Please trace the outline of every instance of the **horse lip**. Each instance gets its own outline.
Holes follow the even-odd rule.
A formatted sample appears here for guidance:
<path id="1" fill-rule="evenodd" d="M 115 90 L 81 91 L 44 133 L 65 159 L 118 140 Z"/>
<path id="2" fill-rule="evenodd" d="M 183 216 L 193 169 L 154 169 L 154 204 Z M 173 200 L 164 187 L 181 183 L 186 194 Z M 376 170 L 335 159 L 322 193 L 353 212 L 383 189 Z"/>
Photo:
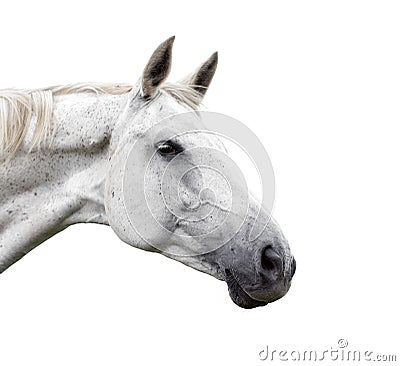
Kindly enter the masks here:
<path id="1" fill-rule="evenodd" d="M 264 306 L 268 304 L 268 302 L 262 301 L 255 299 L 247 293 L 239 283 L 236 278 L 233 271 L 229 269 L 225 269 L 225 280 L 228 286 L 229 294 L 233 302 L 240 307 L 247 309 L 249 309 L 257 307 Z"/>

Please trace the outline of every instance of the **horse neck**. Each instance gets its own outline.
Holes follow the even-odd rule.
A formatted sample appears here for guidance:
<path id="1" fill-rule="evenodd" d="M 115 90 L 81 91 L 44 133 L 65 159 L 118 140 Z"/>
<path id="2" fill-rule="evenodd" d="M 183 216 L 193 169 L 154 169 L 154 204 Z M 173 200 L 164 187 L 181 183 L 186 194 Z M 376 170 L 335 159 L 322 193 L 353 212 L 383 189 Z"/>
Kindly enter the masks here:
<path id="1" fill-rule="evenodd" d="M 108 170 L 109 144 L 112 133 L 126 103 L 127 95 L 112 96 L 108 95 L 71 94 L 54 98 L 53 124 L 55 129 L 54 137 L 50 147 L 31 153 L 24 151 L 29 145 L 29 141 L 25 141 L 25 147 L 10 162 L 0 166 L 0 176 L 5 177 L 6 184 L 0 185 L 0 273 L 36 246 L 71 224 L 82 222 L 90 222 L 108 224 L 104 206 L 104 182 Z"/>

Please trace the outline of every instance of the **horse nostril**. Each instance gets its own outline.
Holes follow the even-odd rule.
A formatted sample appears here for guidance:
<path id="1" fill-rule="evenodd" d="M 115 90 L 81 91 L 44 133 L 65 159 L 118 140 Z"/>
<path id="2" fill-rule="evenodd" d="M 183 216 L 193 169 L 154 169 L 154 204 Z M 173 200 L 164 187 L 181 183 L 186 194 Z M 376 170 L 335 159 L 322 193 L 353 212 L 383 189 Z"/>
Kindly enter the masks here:
<path id="1" fill-rule="evenodd" d="M 268 245 L 262 250 L 261 255 L 261 269 L 262 267 L 264 273 L 267 274 L 274 274 L 278 276 L 282 273 L 283 267 L 282 260 L 278 253 L 274 250 L 273 251 L 272 246 Z"/>

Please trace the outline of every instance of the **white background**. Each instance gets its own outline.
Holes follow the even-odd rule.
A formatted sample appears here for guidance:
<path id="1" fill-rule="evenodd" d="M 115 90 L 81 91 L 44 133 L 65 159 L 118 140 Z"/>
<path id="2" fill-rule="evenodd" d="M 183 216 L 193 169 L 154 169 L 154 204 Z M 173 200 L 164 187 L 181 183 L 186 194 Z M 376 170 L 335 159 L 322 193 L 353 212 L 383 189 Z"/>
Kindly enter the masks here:
<path id="1" fill-rule="evenodd" d="M 247 310 L 236 307 L 230 300 L 225 283 L 159 255 L 143 252 L 120 242 L 110 228 L 96 225 L 76 225 L 47 241 L 0 276 L 0 364 L 6 366 L 19 365 L 150 365 L 154 364 L 193 365 L 263 365 L 257 355 L 268 344 L 271 348 L 296 350 L 336 348 L 338 338 L 348 339 L 349 348 L 396 354 L 399 360 L 399 232 L 400 176 L 399 172 L 400 74 L 400 5 L 395 1 L 248 1 L 239 5 L 232 1 L 179 2 L 175 1 L 2 1 L 0 29 L 0 87 L 34 87 L 84 81 L 136 81 L 148 58 L 157 45 L 171 35 L 176 34 L 172 80 L 182 78 L 217 49 L 220 53 L 219 68 L 205 101 L 208 109 L 229 115 L 247 124 L 262 140 L 274 165 L 277 185 L 275 216 L 289 240 L 298 265 L 292 288 L 284 299 L 262 308 Z"/>

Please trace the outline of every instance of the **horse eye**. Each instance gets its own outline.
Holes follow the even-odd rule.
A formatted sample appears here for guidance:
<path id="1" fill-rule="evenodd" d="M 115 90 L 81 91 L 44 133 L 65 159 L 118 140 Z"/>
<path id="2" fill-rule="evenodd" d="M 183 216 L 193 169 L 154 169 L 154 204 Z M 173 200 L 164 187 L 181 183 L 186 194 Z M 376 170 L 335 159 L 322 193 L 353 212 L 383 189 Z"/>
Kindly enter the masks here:
<path id="1" fill-rule="evenodd" d="M 177 154 L 182 151 L 181 150 L 178 146 L 171 142 L 165 142 L 158 146 L 158 152 L 162 155 L 173 155 Z"/>

